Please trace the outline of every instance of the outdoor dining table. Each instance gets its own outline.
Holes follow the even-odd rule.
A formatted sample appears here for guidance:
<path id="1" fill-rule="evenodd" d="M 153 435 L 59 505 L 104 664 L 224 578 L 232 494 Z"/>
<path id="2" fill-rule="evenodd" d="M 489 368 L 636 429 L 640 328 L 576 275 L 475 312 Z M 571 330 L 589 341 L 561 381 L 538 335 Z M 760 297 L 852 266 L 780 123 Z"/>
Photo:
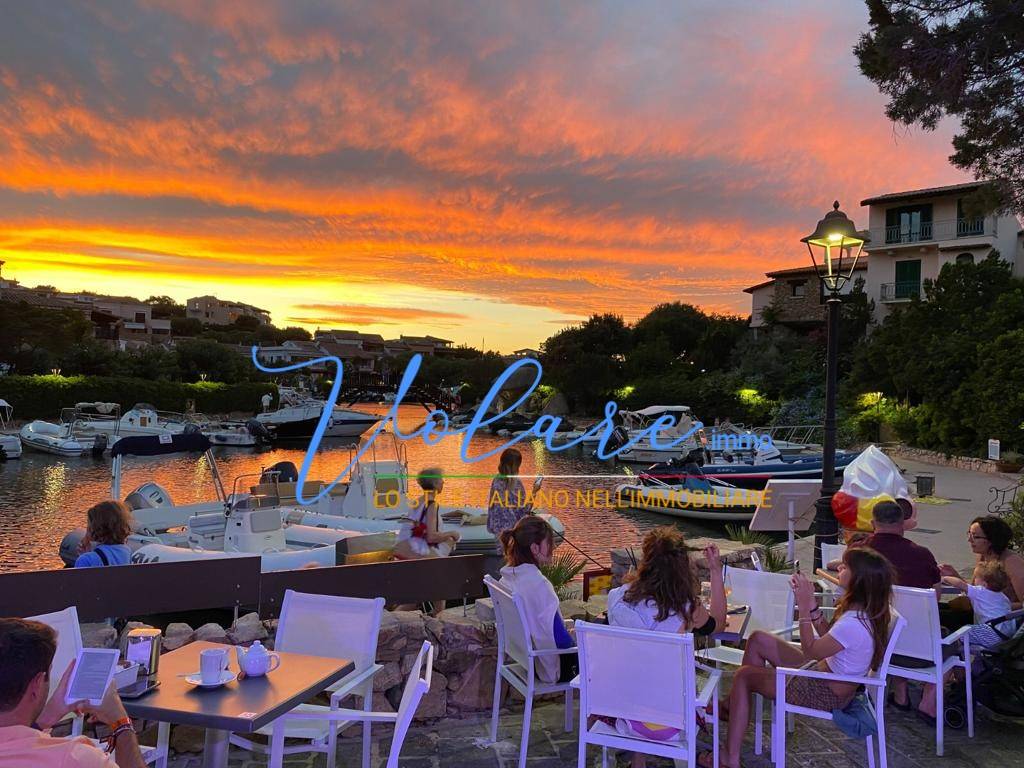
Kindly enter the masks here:
<path id="1" fill-rule="evenodd" d="M 280 652 L 281 662 L 278 669 L 265 676 L 239 679 L 214 689 L 202 689 L 187 682 L 183 675 L 198 672 L 200 654 L 203 650 L 227 648 L 231 655 L 231 670 L 237 672 L 233 648 L 226 645 L 199 641 L 161 655 L 158 674 L 160 686 L 138 699 L 123 701 L 128 716 L 175 724 L 199 726 L 206 729 L 203 759 L 203 768 L 224 768 L 227 764 L 230 732 L 253 733 L 350 673 L 355 667 L 350 660 Z"/>

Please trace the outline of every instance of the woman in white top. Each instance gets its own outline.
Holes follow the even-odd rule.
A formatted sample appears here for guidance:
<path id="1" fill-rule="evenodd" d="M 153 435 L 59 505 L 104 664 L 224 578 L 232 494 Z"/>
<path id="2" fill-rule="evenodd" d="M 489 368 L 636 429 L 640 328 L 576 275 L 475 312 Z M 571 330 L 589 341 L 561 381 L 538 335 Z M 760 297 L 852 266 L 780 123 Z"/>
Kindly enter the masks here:
<path id="1" fill-rule="evenodd" d="M 538 566 L 549 564 L 552 558 L 554 531 L 543 518 L 531 515 L 521 518 L 513 527 L 502 532 L 499 538 L 504 550 L 506 564 L 500 571 L 499 583 L 522 600 L 533 646 L 538 650 L 568 649 L 575 647 L 575 641 L 567 630 L 560 612 L 560 603 L 551 583 L 540 570 Z M 571 681 L 578 672 L 578 656 L 574 653 L 537 656 L 535 667 L 537 676 L 543 682 L 551 683 Z"/>
<path id="2" fill-rule="evenodd" d="M 608 619 L 609 625 L 644 630 L 708 636 L 725 626 L 727 610 L 722 568 L 718 547 L 712 544 L 704 549 L 710 576 L 711 593 L 710 608 L 700 601 L 700 583 L 684 537 L 677 529 L 666 526 L 651 530 L 644 538 L 641 559 L 636 572 L 627 577 L 627 583 L 610 591 L 608 598 Z M 608 718 L 607 722 L 625 735 L 655 740 L 671 740 L 679 733 L 676 729 L 645 722 Z M 646 759 L 642 753 L 633 753 L 632 768 L 643 768 Z"/>
<path id="3" fill-rule="evenodd" d="M 817 661 L 817 670 L 849 676 L 863 676 L 880 665 L 887 644 L 892 616 L 891 607 L 894 572 L 889 561 L 877 552 L 868 548 L 846 549 L 839 570 L 839 579 L 844 591 L 831 624 L 825 620 L 816 602 L 813 585 L 801 573 L 793 574 L 792 583 L 799 614 L 800 648 L 795 648 L 775 635 L 757 631 L 748 639 L 742 667 L 737 671 L 729 697 L 727 742 L 720 756 L 720 764 L 726 768 L 739 768 L 742 741 L 749 724 L 751 694 L 758 693 L 772 701 L 775 697 L 775 667 L 801 667 L 809 661 Z M 844 708 L 856 694 L 857 684 L 798 677 L 789 679 L 786 688 L 786 701 L 795 705 L 829 711 Z M 711 753 L 702 753 L 698 760 L 699 765 L 710 768 Z"/>

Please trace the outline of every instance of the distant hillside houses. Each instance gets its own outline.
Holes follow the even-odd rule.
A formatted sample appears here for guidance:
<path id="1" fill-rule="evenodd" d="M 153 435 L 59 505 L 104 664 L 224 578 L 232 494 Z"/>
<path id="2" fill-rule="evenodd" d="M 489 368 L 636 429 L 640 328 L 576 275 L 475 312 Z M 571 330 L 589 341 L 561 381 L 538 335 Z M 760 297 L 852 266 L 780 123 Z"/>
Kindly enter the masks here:
<path id="1" fill-rule="evenodd" d="M 189 298 L 186 304 L 186 317 L 199 320 L 204 323 L 218 325 L 229 325 L 235 323 L 240 317 L 251 317 L 257 319 L 260 325 L 269 325 L 271 322 L 270 311 L 245 303 L 223 300 L 211 295 Z"/>

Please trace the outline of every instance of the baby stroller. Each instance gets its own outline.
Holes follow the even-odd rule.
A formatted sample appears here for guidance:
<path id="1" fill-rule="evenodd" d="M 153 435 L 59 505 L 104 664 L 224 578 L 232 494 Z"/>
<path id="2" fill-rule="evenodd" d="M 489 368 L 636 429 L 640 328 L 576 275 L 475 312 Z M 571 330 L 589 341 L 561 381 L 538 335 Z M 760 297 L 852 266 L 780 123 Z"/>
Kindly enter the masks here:
<path id="1" fill-rule="evenodd" d="M 976 652 L 973 668 L 973 690 L 975 702 L 999 717 L 1024 719 L 1024 623 L 1010 637 L 997 629 L 998 625 L 1008 620 L 1020 620 L 1024 615 L 1024 608 L 986 622 L 1003 640 L 996 645 Z M 945 725 L 952 728 L 962 728 L 966 722 L 967 705 L 963 689 L 957 685 L 956 692 L 947 696 L 944 714 Z"/>

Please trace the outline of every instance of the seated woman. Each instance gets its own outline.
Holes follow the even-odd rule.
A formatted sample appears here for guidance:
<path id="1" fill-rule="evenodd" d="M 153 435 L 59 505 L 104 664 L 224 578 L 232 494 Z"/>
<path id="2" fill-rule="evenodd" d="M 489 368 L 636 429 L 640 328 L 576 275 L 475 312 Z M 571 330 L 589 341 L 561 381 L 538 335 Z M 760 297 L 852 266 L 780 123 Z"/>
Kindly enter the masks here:
<path id="1" fill-rule="evenodd" d="M 742 741 L 750 721 L 751 694 L 757 693 L 769 699 L 775 699 L 775 667 L 798 668 L 813 660 L 818 670 L 845 676 L 863 676 L 880 665 L 888 640 L 892 617 L 891 607 L 894 572 L 889 562 L 877 552 L 868 548 L 847 549 L 839 568 L 839 580 L 844 590 L 831 623 L 825 620 L 817 604 L 812 583 L 801 573 L 793 574 L 792 584 L 798 608 L 800 640 L 799 649 L 770 633 L 757 631 L 748 639 L 742 665 L 736 674 L 729 697 L 729 721 L 727 742 L 720 755 L 720 763 L 727 768 L 739 768 Z M 846 707 L 857 692 L 857 684 L 799 677 L 789 678 L 786 688 L 786 701 L 795 705 L 829 711 Z M 698 761 L 701 766 L 711 768 L 711 753 L 702 753 Z"/>
<path id="2" fill-rule="evenodd" d="M 87 511 L 87 521 L 86 534 L 80 545 L 80 553 L 75 562 L 74 567 L 94 567 L 131 564 L 131 551 L 126 541 L 132 530 L 132 516 L 130 508 L 125 503 L 110 499 L 98 503 Z"/>
<path id="3" fill-rule="evenodd" d="M 521 518 L 514 527 L 501 532 L 500 540 L 504 550 L 506 564 L 501 570 L 499 584 L 520 597 L 524 605 L 530 635 L 536 650 L 566 649 L 574 647 L 575 642 L 567 630 L 560 612 L 559 600 L 551 583 L 537 567 L 551 562 L 554 538 L 553 528 L 542 518 L 532 515 Z M 567 682 L 578 674 L 578 658 L 575 653 L 538 656 L 535 666 L 537 677 L 546 683 Z"/>
<path id="4" fill-rule="evenodd" d="M 707 636 L 725 627 L 727 609 L 722 567 L 718 547 L 712 544 L 704 549 L 710 576 L 711 591 L 710 608 L 700 601 L 700 584 L 683 535 L 676 528 L 665 526 L 651 531 L 644 537 L 641 560 L 636 572 L 627 577 L 627 583 L 610 591 L 608 597 L 608 622 L 613 626 L 662 632 L 689 633 Z M 669 740 L 677 735 L 676 729 L 638 721 L 608 721 L 625 735 L 635 735 L 646 739 Z M 641 753 L 633 753 L 633 768 L 643 768 L 646 757 Z"/>
<path id="5" fill-rule="evenodd" d="M 1024 557 L 1010 548 L 1013 536 L 1012 528 L 1002 519 L 994 515 L 976 517 L 970 524 L 967 539 L 975 558 L 976 565 L 984 563 L 997 563 L 1004 568 L 1009 582 L 1003 591 L 1009 599 L 1013 610 L 1021 609 L 1024 598 Z M 951 631 L 973 622 L 973 611 L 969 605 L 960 605 L 960 612 L 955 612 L 956 608 L 942 611 L 942 625 Z M 941 564 L 940 569 L 941 576 L 960 577 L 956 568 L 948 564 Z"/>

